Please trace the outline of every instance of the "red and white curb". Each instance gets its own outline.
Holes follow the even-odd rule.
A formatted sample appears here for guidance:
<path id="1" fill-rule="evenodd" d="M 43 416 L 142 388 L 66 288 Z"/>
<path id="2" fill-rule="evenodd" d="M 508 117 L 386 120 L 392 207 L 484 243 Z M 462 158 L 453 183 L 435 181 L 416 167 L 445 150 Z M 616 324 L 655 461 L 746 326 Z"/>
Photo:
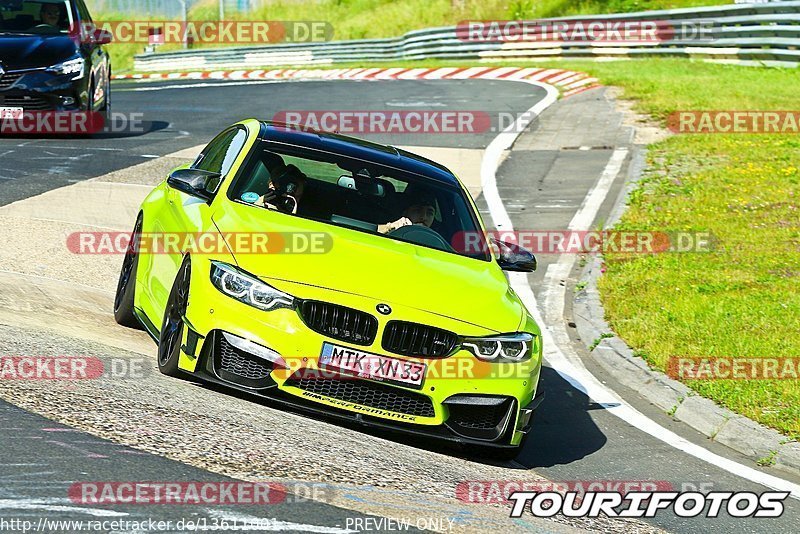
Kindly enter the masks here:
<path id="1" fill-rule="evenodd" d="M 559 87 L 564 98 L 598 86 L 597 80 L 584 73 L 559 69 L 504 67 L 441 67 L 439 68 L 376 68 L 324 69 L 286 69 L 215 71 L 136 74 L 113 76 L 117 80 L 279 80 L 285 79 L 360 80 L 408 80 L 467 79 L 522 80 L 538 81 Z"/>

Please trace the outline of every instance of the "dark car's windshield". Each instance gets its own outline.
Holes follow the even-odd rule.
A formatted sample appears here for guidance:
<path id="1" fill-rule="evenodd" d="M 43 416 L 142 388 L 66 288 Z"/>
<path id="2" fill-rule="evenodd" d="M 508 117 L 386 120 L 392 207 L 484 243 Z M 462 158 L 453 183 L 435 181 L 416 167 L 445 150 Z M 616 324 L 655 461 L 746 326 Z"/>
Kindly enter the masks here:
<path id="1" fill-rule="evenodd" d="M 230 199 L 267 209 L 365 232 L 486 261 L 490 259 L 486 246 L 463 247 L 464 236 L 483 239 L 474 210 L 460 187 L 374 163 L 330 153 L 305 149 L 300 150 L 260 141 L 227 193 Z"/>
<path id="2" fill-rule="evenodd" d="M 67 34 L 74 23 L 70 3 L 66 0 L 0 0 L 0 32 L 7 34 Z"/>

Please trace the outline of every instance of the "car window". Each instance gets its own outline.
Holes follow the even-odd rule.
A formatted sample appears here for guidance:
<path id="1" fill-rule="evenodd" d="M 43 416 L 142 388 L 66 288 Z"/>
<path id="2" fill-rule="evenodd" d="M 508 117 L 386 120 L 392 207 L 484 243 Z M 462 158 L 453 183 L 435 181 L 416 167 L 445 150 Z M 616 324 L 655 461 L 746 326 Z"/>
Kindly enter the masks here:
<path id="1" fill-rule="evenodd" d="M 339 154 L 274 144 L 267 141 L 259 141 L 228 191 L 228 198 L 262 209 L 299 217 L 422 246 L 486 261 L 490 260 L 478 217 L 462 188 L 420 175 Z M 463 246 L 469 239 L 470 247 Z"/>
<path id="2" fill-rule="evenodd" d="M 239 154 L 245 143 L 247 135 L 243 129 L 237 128 L 225 132 L 217 137 L 206 147 L 198 158 L 193 166 L 195 168 L 217 173 L 226 176 L 231 169 L 236 158 Z"/>
<path id="3" fill-rule="evenodd" d="M 0 30 L 10 33 L 60 34 L 67 33 L 74 23 L 72 7 L 68 0 L 19 0 L 12 2 L 0 2 Z"/>

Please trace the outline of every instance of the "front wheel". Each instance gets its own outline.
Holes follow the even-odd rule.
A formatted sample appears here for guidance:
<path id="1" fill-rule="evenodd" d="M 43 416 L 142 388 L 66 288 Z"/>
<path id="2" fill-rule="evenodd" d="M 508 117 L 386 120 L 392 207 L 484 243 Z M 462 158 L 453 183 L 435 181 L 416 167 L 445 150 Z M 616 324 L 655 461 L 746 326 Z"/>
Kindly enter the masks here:
<path id="1" fill-rule="evenodd" d="M 188 307 L 191 270 L 191 263 L 188 255 L 184 260 L 172 287 L 164 314 L 158 345 L 158 367 L 162 374 L 174 377 L 180 376 L 181 372 L 178 367 L 184 328 L 184 316 Z"/>
<path id="2" fill-rule="evenodd" d="M 142 328 L 134 313 L 134 301 L 137 269 L 138 265 L 138 253 L 142 228 L 142 215 L 138 216 L 123 262 L 115 296 L 114 311 L 115 321 L 120 325 L 136 329 Z"/>

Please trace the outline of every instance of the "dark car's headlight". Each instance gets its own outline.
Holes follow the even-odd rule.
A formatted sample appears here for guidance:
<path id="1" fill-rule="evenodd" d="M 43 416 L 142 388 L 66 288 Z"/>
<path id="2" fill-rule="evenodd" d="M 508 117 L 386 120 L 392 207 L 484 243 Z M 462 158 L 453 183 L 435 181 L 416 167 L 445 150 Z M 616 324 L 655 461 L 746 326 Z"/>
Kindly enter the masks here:
<path id="1" fill-rule="evenodd" d="M 517 363 L 530 359 L 533 349 L 535 336 L 529 333 L 513 333 L 502 335 L 478 338 L 467 338 L 463 340 L 462 347 L 469 351 L 479 359 L 485 361 L 503 363 Z"/>
<path id="2" fill-rule="evenodd" d="M 52 66 L 46 69 L 50 73 L 58 75 L 71 75 L 75 80 L 84 76 L 85 61 L 82 57 L 77 57 Z"/>
<path id="3" fill-rule="evenodd" d="M 211 275 L 212 284 L 223 293 L 232 298 L 261 310 L 268 311 L 283 308 L 292 308 L 294 304 L 294 298 L 251 276 L 230 265 L 219 262 L 212 262 Z"/>

